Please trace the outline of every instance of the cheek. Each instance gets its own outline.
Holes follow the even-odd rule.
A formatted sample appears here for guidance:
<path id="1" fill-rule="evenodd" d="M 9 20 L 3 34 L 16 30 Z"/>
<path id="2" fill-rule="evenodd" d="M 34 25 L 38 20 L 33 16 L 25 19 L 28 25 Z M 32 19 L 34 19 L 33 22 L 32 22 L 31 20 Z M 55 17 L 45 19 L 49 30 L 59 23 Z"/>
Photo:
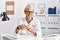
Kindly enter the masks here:
<path id="1" fill-rule="evenodd" d="M 26 16 L 29 14 L 25 13 Z"/>
<path id="2" fill-rule="evenodd" d="M 27 18 L 29 15 L 30 14 L 26 14 Z"/>
<path id="3" fill-rule="evenodd" d="M 31 14 L 28 13 L 25 15 L 29 16 Z"/>
<path id="4" fill-rule="evenodd" d="M 31 14 L 29 14 L 29 16 L 34 16 Z"/>
<path id="5" fill-rule="evenodd" d="M 30 15 L 33 16 L 33 14 Z"/>

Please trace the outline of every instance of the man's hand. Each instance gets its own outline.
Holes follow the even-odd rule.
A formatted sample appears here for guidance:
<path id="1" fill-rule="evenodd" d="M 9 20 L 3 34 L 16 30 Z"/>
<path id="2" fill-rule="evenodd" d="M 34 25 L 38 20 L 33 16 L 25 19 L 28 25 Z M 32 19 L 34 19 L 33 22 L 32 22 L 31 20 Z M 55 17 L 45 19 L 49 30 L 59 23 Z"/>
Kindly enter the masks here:
<path id="1" fill-rule="evenodd" d="M 23 25 L 20 25 L 20 29 L 22 30 L 26 29 L 26 25 L 25 24 L 21 24 Z"/>
<path id="2" fill-rule="evenodd" d="M 34 30 L 34 26 L 35 25 L 31 24 L 27 26 L 26 25 L 27 30 L 33 34 L 35 36 L 37 36 L 37 34 Z"/>
<path id="3" fill-rule="evenodd" d="M 16 30 L 16 35 L 18 33 L 20 29 L 22 30 L 26 29 L 30 32 L 35 36 L 37 35 L 35 31 L 34 30 L 34 26 L 32 25 L 28 25 L 28 26 L 24 24 L 23 24 L 19 26 L 18 26 Z"/>
<path id="4" fill-rule="evenodd" d="M 26 29 L 26 25 L 22 24 L 23 25 L 18 25 L 15 32 L 16 32 L 16 34 L 20 31 L 18 30 L 22 30 Z"/>
<path id="5" fill-rule="evenodd" d="M 25 27 L 29 29 L 34 29 L 34 24 L 30 24 Z"/>

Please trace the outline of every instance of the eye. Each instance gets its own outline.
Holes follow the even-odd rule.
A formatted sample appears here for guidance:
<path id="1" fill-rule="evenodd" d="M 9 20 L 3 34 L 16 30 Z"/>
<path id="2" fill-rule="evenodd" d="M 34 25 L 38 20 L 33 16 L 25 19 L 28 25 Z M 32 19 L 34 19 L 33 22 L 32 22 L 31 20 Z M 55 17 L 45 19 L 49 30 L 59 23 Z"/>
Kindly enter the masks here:
<path id="1" fill-rule="evenodd" d="M 34 13 L 34 11 L 24 11 L 27 13 Z"/>

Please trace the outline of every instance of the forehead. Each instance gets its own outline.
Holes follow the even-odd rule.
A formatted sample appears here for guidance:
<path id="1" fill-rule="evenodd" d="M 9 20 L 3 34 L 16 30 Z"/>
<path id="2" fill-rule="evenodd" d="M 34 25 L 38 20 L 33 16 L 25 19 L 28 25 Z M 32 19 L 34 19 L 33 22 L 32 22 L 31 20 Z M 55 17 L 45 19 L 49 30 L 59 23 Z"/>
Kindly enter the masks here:
<path id="1" fill-rule="evenodd" d="M 28 8 L 24 11 L 34 11 L 34 9 L 32 8 Z"/>

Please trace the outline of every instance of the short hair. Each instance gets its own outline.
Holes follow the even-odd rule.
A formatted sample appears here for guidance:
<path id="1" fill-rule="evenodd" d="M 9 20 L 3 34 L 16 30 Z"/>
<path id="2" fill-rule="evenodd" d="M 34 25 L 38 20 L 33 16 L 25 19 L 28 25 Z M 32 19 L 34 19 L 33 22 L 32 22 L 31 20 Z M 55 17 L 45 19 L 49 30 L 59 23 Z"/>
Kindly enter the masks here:
<path id="1" fill-rule="evenodd" d="M 32 8 L 34 11 L 34 7 L 32 5 L 29 4 L 25 7 L 24 11 L 28 10 L 26 9 Z"/>

